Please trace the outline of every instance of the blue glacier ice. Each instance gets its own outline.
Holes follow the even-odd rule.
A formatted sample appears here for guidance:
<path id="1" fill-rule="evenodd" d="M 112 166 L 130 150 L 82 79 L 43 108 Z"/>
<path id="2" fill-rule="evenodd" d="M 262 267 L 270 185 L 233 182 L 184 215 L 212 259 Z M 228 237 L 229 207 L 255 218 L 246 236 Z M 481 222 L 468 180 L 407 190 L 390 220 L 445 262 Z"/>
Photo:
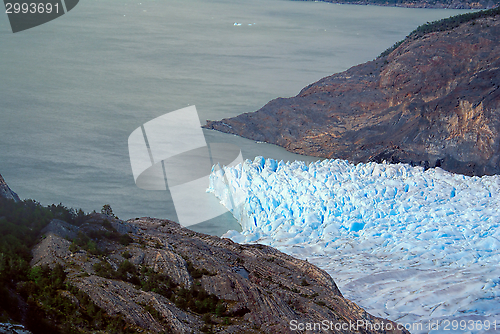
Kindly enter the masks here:
<path id="1" fill-rule="evenodd" d="M 402 323 L 423 323 L 423 331 L 412 329 L 411 333 L 428 333 L 424 325 L 430 321 L 438 321 L 443 325 L 452 320 L 480 321 L 483 326 L 476 325 L 467 333 L 487 333 L 483 322 L 490 321 L 490 331 L 495 320 L 500 331 L 500 176 L 471 177 L 450 173 L 439 168 L 425 170 L 404 164 L 367 163 L 355 165 L 343 160 L 324 160 L 311 163 L 278 161 L 258 157 L 233 167 L 214 166 L 210 178 L 209 189 L 242 225 L 242 232 L 228 231 L 224 236 L 240 243 L 260 243 L 270 245 L 286 253 L 310 261 L 331 274 L 345 296 L 367 309 L 370 313 Z M 451 333 L 441 329 L 432 333 Z"/>

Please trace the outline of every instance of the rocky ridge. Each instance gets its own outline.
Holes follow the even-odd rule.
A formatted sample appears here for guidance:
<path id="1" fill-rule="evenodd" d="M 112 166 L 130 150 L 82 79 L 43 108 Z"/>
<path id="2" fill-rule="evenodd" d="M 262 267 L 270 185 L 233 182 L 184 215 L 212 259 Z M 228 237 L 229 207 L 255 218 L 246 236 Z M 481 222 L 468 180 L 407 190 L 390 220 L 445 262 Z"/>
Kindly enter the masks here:
<path id="1" fill-rule="evenodd" d="M 469 175 L 495 174 L 500 172 L 500 47 L 500 18 L 496 16 L 484 17 L 464 23 L 451 30 L 431 32 L 417 38 L 408 38 L 389 54 L 325 78 L 306 87 L 296 97 L 275 99 L 257 111 L 218 121 L 207 121 L 206 128 L 234 134 L 251 139 L 279 145 L 292 152 L 320 157 L 346 159 L 354 163 L 374 161 L 402 162 L 427 167 L 440 167 L 449 171 Z"/>
<path id="2" fill-rule="evenodd" d="M 14 192 L 12 191 L 3 178 L 1 174 L 0 176 L 0 197 L 5 197 L 3 198 L 11 199 L 17 202 L 18 201 L 20 201 L 20 199 L 18 195 Z"/>
<path id="3" fill-rule="evenodd" d="M 371 5 L 373 5 L 403 7 L 414 8 L 436 8 L 459 9 L 483 9 L 492 8 L 499 5 L 499 0 L 481 0 L 477 1 L 465 0 L 430 0 L 410 1 L 402 0 L 398 1 L 392 0 L 342 0 L 319 0 L 321 1 L 342 4 Z M 304 0 L 308 2 L 313 0 Z"/>
<path id="4" fill-rule="evenodd" d="M 386 330 L 397 325 L 389 321 L 372 316 L 356 305 L 343 297 L 332 278 L 324 271 L 307 262 L 293 258 L 270 247 L 261 245 L 241 245 L 226 239 L 194 232 L 170 221 L 151 218 L 138 218 L 125 222 L 100 214 L 93 214 L 87 222 L 77 227 L 55 219 L 45 228 L 43 237 L 33 250 L 32 266 L 47 265 L 53 267 L 58 263 L 62 265 L 67 273 L 67 281 L 88 295 L 95 304 L 111 315 L 120 315 L 137 331 L 177 333 L 196 333 L 211 331 L 221 333 L 287 333 L 307 331 L 292 331 L 289 324 L 293 319 L 299 323 L 319 323 L 324 320 L 347 325 L 343 327 L 315 330 L 314 333 L 407 333 L 399 330 Z M 113 269 L 119 268 L 127 260 L 137 268 L 150 268 L 158 273 L 167 274 L 178 288 L 169 299 L 158 292 L 141 290 L 138 285 L 122 280 L 105 278 L 96 274 L 96 264 L 109 263 Z M 82 248 L 75 250 L 70 239 L 83 232 L 104 231 L 110 228 L 127 233 L 133 241 L 127 245 L 105 239 L 98 241 L 99 248 L 106 249 L 106 255 L 97 256 Z M 215 295 L 224 307 L 217 315 L 203 316 L 180 306 L 178 297 L 180 286 L 184 289 L 197 289 L 209 295 Z M 348 324 L 359 322 L 372 325 L 347 328 Z M 68 292 L 66 298 L 78 300 Z"/>

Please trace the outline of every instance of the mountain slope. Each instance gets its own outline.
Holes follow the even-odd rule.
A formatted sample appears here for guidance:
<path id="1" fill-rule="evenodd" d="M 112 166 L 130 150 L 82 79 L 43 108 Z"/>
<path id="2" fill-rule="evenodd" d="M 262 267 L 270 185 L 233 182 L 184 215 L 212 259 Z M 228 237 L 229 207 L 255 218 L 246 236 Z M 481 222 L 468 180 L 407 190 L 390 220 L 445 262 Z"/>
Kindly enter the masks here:
<path id="1" fill-rule="evenodd" d="M 20 200 L 17 194 L 10 189 L 1 175 L 0 176 L 0 197 L 5 197 L 3 198 L 11 199 L 17 202 L 17 201 L 21 201 Z"/>
<path id="2" fill-rule="evenodd" d="M 387 55 L 337 74 L 324 78 L 305 88 L 296 97 L 275 99 L 256 112 L 243 114 L 236 117 L 219 121 L 208 121 L 205 127 L 257 140 L 279 145 L 292 152 L 328 158 L 341 158 L 356 162 L 381 161 L 402 162 L 429 167 L 439 166 L 449 171 L 472 175 L 496 174 L 500 172 L 500 90 L 500 18 L 496 9 L 493 16 L 483 17 L 463 23 L 457 27 L 442 29 L 438 26 L 433 30 L 443 30 L 409 37 Z"/>

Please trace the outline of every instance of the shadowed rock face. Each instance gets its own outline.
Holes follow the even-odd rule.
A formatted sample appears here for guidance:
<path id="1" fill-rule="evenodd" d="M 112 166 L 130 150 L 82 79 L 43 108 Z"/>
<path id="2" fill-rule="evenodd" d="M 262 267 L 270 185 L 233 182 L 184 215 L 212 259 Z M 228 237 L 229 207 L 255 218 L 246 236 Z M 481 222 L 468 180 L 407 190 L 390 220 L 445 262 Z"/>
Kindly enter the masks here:
<path id="1" fill-rule="evenodd" d="M 320 322 L 324 320 L 347 324 L 367 321 L 373 324 L 373 328 L 362 327 L 334 330 L 316 330 L 315 333 L 408 333 L 404 331 L 393 330 L 384 331 L 389 321 L 374 317 L 343 297 L 332 278 L 324 271 L 307 262 L 293 258 L 270 247 L 259 245 L 240 245 L 229 240 L 190 231 L 171 221 L 148 218 L 137 219 L 124 222 L 103 215 L 95 215 L 92 219 L 77 228 L 59 220 L 54 220 L 44 231 L 45 238 L 33 249 L 32 265 L 47 265 L 62 264 L 68 274 L 67 280 L 86 293 L 100 307 L 111 315 L 119 314 L 136 329 L 155 333 L 165 331 L 169 333 L 199 333 L 205 323 L 201 315 L 179 308 L 169 299 L 152 291 L 143 291 L 136 285 L 116 279 L 107 279 L 96 275 L 93 265 L 103 260 L 81 249 L 74 253 L 70 251 L 71 242 L 64 238 L 80 229 L 84 230 L 99 229 L 99 222 L 109 219 L 116 230 L 127 229 L 134 242 L 126 246 L 102 238 L 98 246 L 109 250 L 104 259 L 115 268 L 125 259 L 121 256 L 126 252 L 132 263 L 139 268 L 150 268 L 159 273 L 167 274 L 180 286 L 187 288 L 195 286 L 215 295 L 227 305 L 226 316 L 231 319 L 229 325 L 213 315 L 215 333 L 292 333 L 289 323 L 293 320 L 304 323 Z M 204 275 L 192 275 L 190 268 L 207 269 Z"/>
<path id="2" fill-rule="evenodd" d="M 207 122 L 206 128 L 239 135 L 247 138 L 279 145 L 294 153 L 330 158 L 341 158 L 356 162 L 381 161 L 409 163 L 426 167 L 441 167 L 449 171 L 469 175 L 496 174 L 500 172 L 500 90 L 500 17 L 496 16 L 466 23 L 450 31 L 432 33 L 415 40 L 408 40 L 387 56 L 353 67 L 346 71 L 325 78 L 305 88 L 296 97 L 275 99 L 256 112 L 243 114 L 233 118 Z"/>
<path id="3" fill-rule="evenodd" d="M 18 201 L 20 201 L 20 199 L 16 193 L 12 191 L 6 183 L 2 176 L 0 174 L 0 197 L 3 197 L 8 199 L 12 199 L 17 202 Z"/>

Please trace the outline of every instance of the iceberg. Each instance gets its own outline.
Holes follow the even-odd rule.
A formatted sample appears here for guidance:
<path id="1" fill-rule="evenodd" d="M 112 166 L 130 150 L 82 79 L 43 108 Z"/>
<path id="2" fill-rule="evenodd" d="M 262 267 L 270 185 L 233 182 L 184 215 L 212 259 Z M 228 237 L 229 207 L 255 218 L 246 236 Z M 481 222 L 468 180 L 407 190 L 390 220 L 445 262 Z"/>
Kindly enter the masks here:
<path id="1" fill-rule="evenodd" d="M 240 243 L 260 243 L 269 245 L 291 255 L 308 260 L 328 272 L 336 281 L 345 296 L 362 306 L 371 313 L 404 324 L 423 324 L 422 329 L 412 326 L 411 333 L 429 333 L 426 324 L 438 322 L 441 327 L 431 333 L 450 333 L 444 329 L 447 321 L 477 321 L 469 333 L 489 333 L 494 323 L 500 327 L 500 202 L 500 176 L 471 177 L 450 173 L 439 168 L 425 170 L 405 164 L 363 163 L 355 165 L 343 160 L 324 160 L 311 163 L 278 161 L 258 157 L 232 167 L 213 166 L 208 191 L 213 193 L 241 224 L 243 232 L 229 231 L 223 236 Z M 485 323 L 492 325 L 486 329 Z"/>

